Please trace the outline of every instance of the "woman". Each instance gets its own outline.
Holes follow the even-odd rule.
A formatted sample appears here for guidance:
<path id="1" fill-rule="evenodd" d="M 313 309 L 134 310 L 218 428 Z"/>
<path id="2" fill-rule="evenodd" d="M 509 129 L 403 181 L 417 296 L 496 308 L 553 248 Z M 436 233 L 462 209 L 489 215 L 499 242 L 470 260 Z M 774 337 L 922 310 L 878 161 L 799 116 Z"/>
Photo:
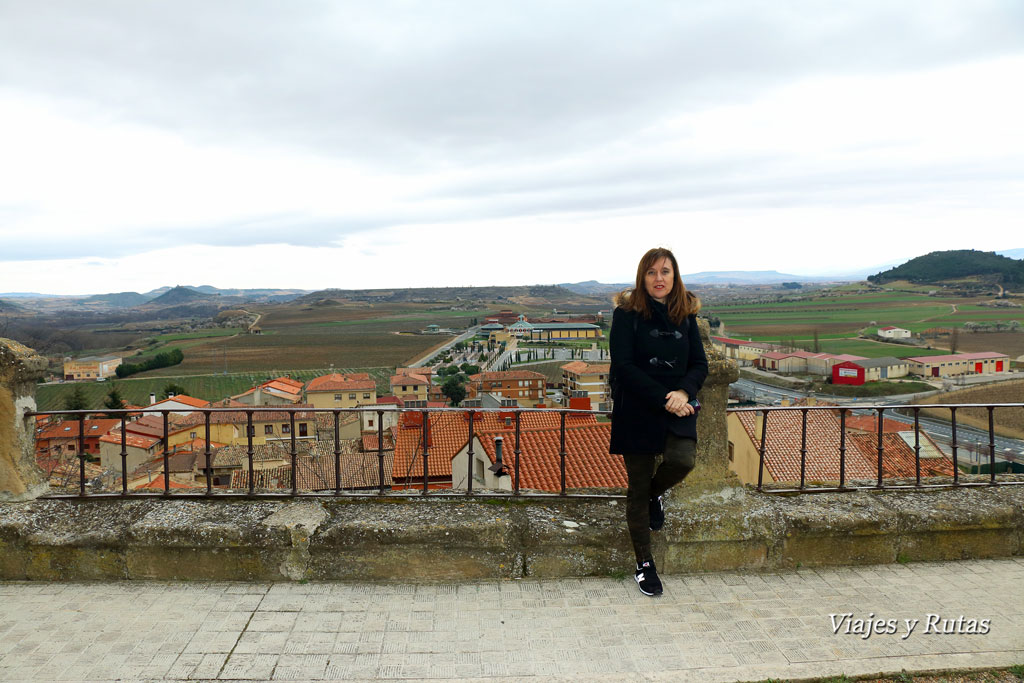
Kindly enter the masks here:
<path id="1" fill-rule="evenodd" d="M 663 593 L 651 552 L 651 530 L 659 530 L 664 523 L 663 494 L 686 477 L 695 465 L 697 395 L 709 369 L 695 318 L 701 306 L 699 299 L 685 288 L 680 279 L 677 260 L 668 248 L 650 249 L 639 262 L 634 289 L 617 294 L 610 335 L 611 381 L 613 402 L 612 423 L 609 452 L 624 456 L 628 483 L 626 511 L 627 523 L 637 562 L 635 578 L 642 593 L 652 596 Z M 656 468 L 656 455 L 664 456 Z"/>

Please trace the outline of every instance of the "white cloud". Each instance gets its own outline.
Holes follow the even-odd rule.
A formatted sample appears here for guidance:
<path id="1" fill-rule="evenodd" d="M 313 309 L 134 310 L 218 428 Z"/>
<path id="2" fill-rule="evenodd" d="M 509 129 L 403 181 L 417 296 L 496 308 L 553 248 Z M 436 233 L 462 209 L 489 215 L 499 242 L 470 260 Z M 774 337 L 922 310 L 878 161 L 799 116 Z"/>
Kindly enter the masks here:
<path id="1" fill-rule="evenodd" d="M 632 261 L 652 243 L 671 244 L 688 253 L 686 270 L 767 269 L 805 273 L 850 270 L 943 248 L 1010 248 L 1018 245 L 1024 198 L 1024 139 L 1017 130 L 1024 115 L 1024 46 L 1012 29 L 1021 19 L 1015 7 L 997 1 L 868 3 L 829 8 L 814 2 L 734 2 L 679 6 L 525 2 L 517 6 L 312 4 L 284 11 L 275 3 L 182 4 L 66 3 L 56 15 L 28 3 L 0 9 L 0 291 L 139 291 L 174 283 L 312 288 L 517 283 L 632 279 Z M 843 268 L 822 252 L 821 244 L 842 245 Z"/>

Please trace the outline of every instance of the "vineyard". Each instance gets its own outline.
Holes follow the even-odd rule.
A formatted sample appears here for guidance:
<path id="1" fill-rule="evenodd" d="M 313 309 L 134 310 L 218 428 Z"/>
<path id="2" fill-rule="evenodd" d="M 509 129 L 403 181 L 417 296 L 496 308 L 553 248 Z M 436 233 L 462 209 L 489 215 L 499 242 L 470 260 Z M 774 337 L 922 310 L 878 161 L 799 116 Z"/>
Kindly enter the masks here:
<path id="1" fill-rule="evenodd" d="M 1012 380 L 945 393 L 926 398 L 920 402 L 926 404 L 982 403 L 988 404 L 1005 403 L 1024 403 L 1024 380 Z M 997 434 L 1020 439 L 1024 438 L 1024 406 L 1015 408 L 996 408 L 993 412 L 993 420 Z M 956 413 L 958 421 L 983 430 L 988 430 L 988 410 L 983 408 L 959 408 Z M 949 419 L 950 413 L 949 409 L 924 409 L 923 413 L 943 419 Z"/>

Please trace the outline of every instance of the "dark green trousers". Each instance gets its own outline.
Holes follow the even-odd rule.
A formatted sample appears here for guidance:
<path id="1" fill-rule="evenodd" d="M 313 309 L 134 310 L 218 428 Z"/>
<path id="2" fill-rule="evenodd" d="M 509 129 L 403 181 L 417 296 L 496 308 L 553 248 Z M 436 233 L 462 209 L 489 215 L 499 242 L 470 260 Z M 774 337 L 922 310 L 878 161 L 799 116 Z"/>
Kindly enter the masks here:
<path id="1" fill-rule="evenodd" d="M 646 454 L 624 454 L 628 485 L 626 507 L 627 524 L 638 563 L 652 559 L 649 505 L 651 499 L 663 494 L 686 477 L 695 466 L 696 440 L 689 438 L 680 437 L 668 433 L 660 464 L 657 464 L 657 456 Z"/>

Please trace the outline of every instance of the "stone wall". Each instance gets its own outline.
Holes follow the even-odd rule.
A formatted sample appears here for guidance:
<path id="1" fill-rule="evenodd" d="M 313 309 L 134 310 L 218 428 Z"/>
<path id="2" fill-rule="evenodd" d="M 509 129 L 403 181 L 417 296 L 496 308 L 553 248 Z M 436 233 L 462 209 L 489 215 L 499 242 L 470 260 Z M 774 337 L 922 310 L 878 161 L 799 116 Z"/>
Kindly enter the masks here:
<path id="1" fill-rule="evenodd" d="M 630 572 L 632 558 L 621 500 L 590 500 L 411 498 L 393 497 L 360 499 L 222 500 L 144 498 L 80 500 L 42 499 L 29 502 L 0 504 L 0 579 L 63 580 L 121 579 L 274 580 L 414 580 L 437 581 L 488 578 L 600 576 Z M 664 573 L 769 569 L 1021 555 L 1024 524 L 1024 486 L 1003 486 L 914 492 L 881 491 L 793 496 L 768 495 L 739 486 L 678 498 L 669 509 L 665 530 L 655 534 L 655 555 Z"/>
<path id="2" fill-rule="evenodd" d="M 16 341 L 0 337 L 0 501 L 28 500 L 47 491 L 48 485 L 42 472 L 36 465 L 34 457 L 34 426 L 24 418 L 25 413 L 35 410 L 35 384 L 46 368 L 46 360 Z"/>

